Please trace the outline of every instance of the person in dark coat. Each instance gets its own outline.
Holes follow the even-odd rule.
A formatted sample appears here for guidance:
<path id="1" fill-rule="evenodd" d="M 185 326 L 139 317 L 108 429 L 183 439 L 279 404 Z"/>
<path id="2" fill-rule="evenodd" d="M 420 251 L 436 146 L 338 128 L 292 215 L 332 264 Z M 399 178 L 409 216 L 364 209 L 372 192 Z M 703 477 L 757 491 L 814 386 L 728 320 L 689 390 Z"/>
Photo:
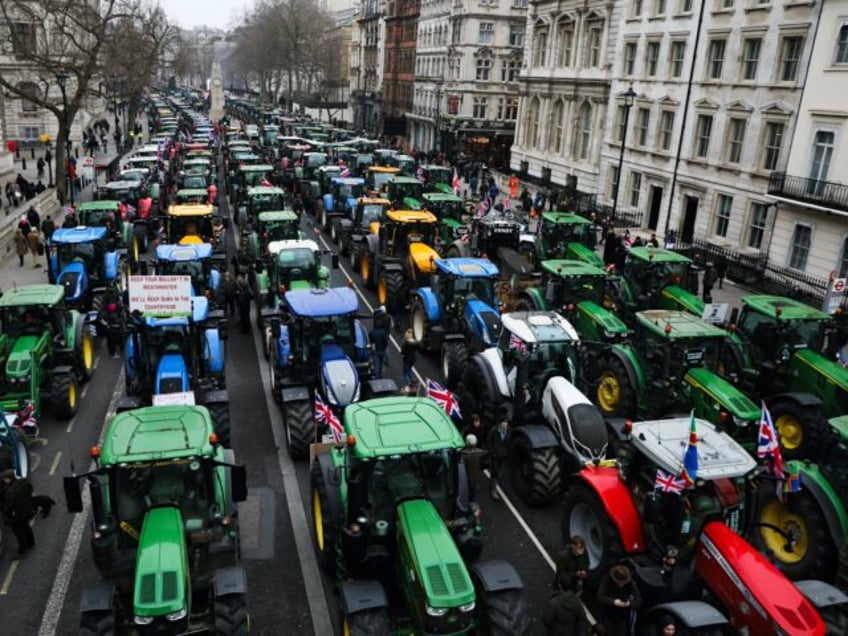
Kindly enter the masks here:
<path id="1" fill-rule="evenodd" d="M 373 326 L 369 333 L 369 339 L 372 347 L 373 363 L 373 378 L 381 378 L 386 357 L 389 341 L 389 334 L 386 328 L 384 319 L 385 311 L 384 307 L 379 307 L 374 311 Z"/>
<path id="2" fill-rule="evenodd" d="M 617 636 L 632 636 L 636 617 L 636 611 L 641 607 L 642 601 L 638 587 L 634 584 L 629 568 L 625 565 L 616 565 L 611 568 L 608 576 L 604 578 L 599 587 L 597 594 L 598 601 L 602 608 L 603 620 L 609 632 Z"/>
<path id="3" fill-rule="evenodd" d="M 414 338 L 414 334 L 412 329 L 406 329 L 404 340 L 401 350 L 401 354 L 403 366 L 403 378 L 404 386 L 407 392 L 411 391 L 413 382 L 413 368 L 415 364 L 417 356 L 417 343 Z"/>
<path id="4" fill-rule="evenodd" d="M 711 292 L 718 278 L 715 268 L 712 262 L 708 262 L 706 266 L 703 281 L 703 300 L 708 303 L 712 302 L 712 297 Z"/>
<path id="5" fill-rule="evenodd" d="M 236 299 L 236 303 L 239 313 L 239 321 L 240 333 L 245 334 L 249 333 L 251 328 L 250 321 L 250 314 L 251 304 L 253 300 L 253 295 L 244 278 L 240 276 L 237 283 L 238 289 Z"/>
<path id="6" fill-rule="evenodd" d="M 32 228 L 39 228 L 41 224 L 40 216 L 34 206 L 30 206 L 27 212 L 27 220 Z"/>
<path id="7" fill-rule="evenodd" d="M 556 556 L 555 563 L 556 567 L 555 584 L 558 576 L 563 573 L 572 578 L 575 582 L 575 587 L 578 592 L 582 591 L 583 582 L 587 576 L 589 568 L 589 561 L 584 538 L 578 534 L 571 537 L 571 543 Z"/>
<path id="8" fill-rule="evenodd" d="M 43 495 L 33 496 L 32 486 L 28 479 L 21 479 L 17 478 L 13 469 L 8 469 L 0 473 L 0 501 L 2 505 L 3 518 L 12 528 L 18 543 L 17 555 L 22 555 L 27 551 L 35 548 L 35 537 L 29 522 L 40 508 L 44 518 L 48 516 L 55 502 L 49 497 Z"/>
<path id="9" fill-rule="evenodd" d="M 606 265 L 614 264 L 616 260 L 616 254 L 615 250 L 616 246 L 616 236 L 614 231 L 612 229 L 606 233 L 603 241 L 602 242 L 604 247 L 603 254 L 603 260 Z"/>
<path id="10" fill-rule="evenodd" d="M 508 459 L 512 438 L 509 422 L 506 418 L 502 418 L 496 427 L 492 427 L 488 434 L 486 441 L 486 450 L 489 452 L 491 473 L 490 482 L 490 494 L 493 501 L 500 501 L 500 496 L 497 491 L 498 482 L 502 475 L 501 475 L 504 465 Z"/>
<path id="11" fill-rule="evenodd" d="M 543 610 L 541 621 L 545 628 L 547 636 L 582 636 L 586 633 L 587 623 L 586 615 L 583 606 L 574 590 L 575 580 L 566 573 L 562 572 L 558 574 L 556 581 L 556 589 L 547 602 Z"/>
<path id="12" fill-rule="evenodd" d="M 479 447 L 479 439 L 477 435 L 470 433 L 465 436 L 466 447 L 461 452 L 462 460 L 466 468 L 468 487 L 469 501 L 477 501 L 477 495 L 483 485 L 484 477 L 482 465 L 482 461 L 485 451 Z"/>
<path id="13" fill-rule="evenodd" d="M 723 282 L 726 276 L 728 264 L 727 259 L 724 255 L 720 255 L 715 262 L 715 268 L 717 279 L 719 289 L 723 289 Z"/>

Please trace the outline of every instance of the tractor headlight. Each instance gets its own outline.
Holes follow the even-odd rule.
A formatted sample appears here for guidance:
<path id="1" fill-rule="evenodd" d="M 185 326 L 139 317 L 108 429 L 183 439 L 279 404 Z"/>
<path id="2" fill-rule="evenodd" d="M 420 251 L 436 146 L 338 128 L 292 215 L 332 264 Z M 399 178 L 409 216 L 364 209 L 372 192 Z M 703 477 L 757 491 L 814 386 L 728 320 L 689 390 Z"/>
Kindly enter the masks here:
<path id="1" fill-rule="evenodd" d="M 178 621 L 186 617 L 187 613 L 187 610 L 184 606 L 183 608 L 175 612 L 166 615 L 166 619 L 173 622 Z"/>
<path id="2" fill-rule="evenodd" d="M 468 613 L 474 611 L 476 607 L 476 605 L 475 601 L 470 601 L 472 602 L 459 606 L 459 608 L 460 612 L 464 613 Z"/>
<path id="3" fill-rule="evenodd" d="M 134 623 L 137 625 L 145 626 L 153 623 L 154 618 L 150 616 L 134 616 Z"/>
<path id="4" fill-rule="evenodd" d="M 441 617 L 445 616 L 448 612 L 448 608 L 434 608 L 429 606 L 426 607 L 426 611 L 429 616 L 437 617 Z"/>

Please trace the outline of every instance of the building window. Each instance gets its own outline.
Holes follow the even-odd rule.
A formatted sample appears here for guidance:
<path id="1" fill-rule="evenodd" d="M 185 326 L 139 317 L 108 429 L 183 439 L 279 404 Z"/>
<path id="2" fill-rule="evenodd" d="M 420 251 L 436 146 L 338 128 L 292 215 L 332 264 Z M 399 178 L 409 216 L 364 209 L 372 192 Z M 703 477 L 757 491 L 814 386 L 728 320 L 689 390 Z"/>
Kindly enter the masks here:
<path id="1" fill-rule="evenodd" d="M 724 58 L 725 56 L 726 40 L 714 40 L 710 42 L 708 61 L 708 77 L 711 79 L 721 79 Z"/>
<path id="2" fill-rule="evenodd" d="M 515 8 L 526 8 L 528 5 L 528 0 L 513 0 L 512 5 Z"/>
<path id="3" fill-rule="evenodd" d="M 691 13 L 693 8 L 693 0 L 681 0 L 680 7 L 680 13 L 684 14 Z"/>
<path id="4" fill-rule="evenodd" d="M 728 10 L 726 9 L 732 9 L 734 5 L 734 0 L 717 0 L 717 5 L 722 9 Z"/>
<path id="5" fill-rule="evenodd" d="M 642 177 L 641 173 L 633 171 L 631 172 L 630 187 L 630 205 L 635 208 L 639 205 Z"/>
<path id="6" fill-rule="evenodd" d="M 848 237 L 843 239 L 843 244 L 840 262 L 838 268 L 838 277 L 843 278 L 848 277 Z"/>
<path id="7" fill-rule="evenodd" d="M 840 28 L 838 35 L 835 58 L 834 61 L 835 64 L 848 64 L 848 24 L 843 24 Z"/>
<path id="8" fill-rule="evenodd" d="M 24 95 L 21 98 L 21 110 L 26 113 L 37 112 L 39 107 L 35 102 L 40 96 L 40 92 L 38 86 L 32 82 L 23 82 L 18 85 L 18 87 Z"/>
<path id="9" fill-rule="evenodd" d="M 669 151 L 671 147 L 674 121 L 674 111 L 668 110 L 663 110 L 660 115 L 659 132 L 658 147 L 664 151 Z"/>
<path id="10" fill-rule="evenodd" d="M 512 26 L 510 29 L 509 41 L 509 45 L 515 47 L 523 47 L 524 43 L 524 34 L 525 32 L 523 28 Z"/>
<path id="11" fill-rule="evenodd" d="M 494 39 L 494 23 L 490 22 L 481 22 L 479 25 L 479 35 L 478 44 L 492 44 Z"/>
<path id="12" fill-rule="evenodd" d="M 632 5 L 631 17 L 641 17 L 643 12 L 643 0 L 633 0 Z"/>
<path id="13" fill-rule="evenodd" d="M 782 141 L 784 130 L 784 124 L 777 122 L 766 122 L 764 136 L 762 169 L 768 171 L 773 171 L 777 169 L 782 145 Z"/>
<path id="14" fill-rule="evenodd" d="M 743 55 L 743 79 L 751 81 L 756 79 L 757 72 L 762 42 L 761 38 L 749 38 L 745 40 Z"/>
<path id="15" fill-rule="evenodd" d="M 562 67 L 566 67 L 571 66 L 572 53 L 574 32 L 572 23 L 560 25 L 558 32 L 557 53 L 557 66 Z"/>
<path id="16" fill-rule="evenodd" d="M 513 82 L 517 81 L 521 66 L 521 62 L 520 59 L 512 59 L 508 60 L 503 60 L 501 68 L 501 82 Z"/>
<path id="17" fill-rule="evenodd" d="M 591 107 L 588 103 L 584 103 L 580 110 L 579 125 L 580 125 L 579 134 L 579 150 L 578 155 L 580 159 L 587 159 L 589 155 L 592 126 L 592 114 Z"/>
<path id="18" fill-rule="evenodd" d="M 625 106 L 619 104 L 616 109 L 616 116 L 615 127 L 617 131 L 617 139 L 619 144 L 625 143 L 625 130 L 624 126 L 625 110 Z"/>
<path id="19" fill-rule="evenodd" d="M 811 237 L 812 231 L 810 226 L 796 223 L 793 233 L 790 250 L 788 266 L 793 269 L 801 271 L 805 270 L 811 244 Z"/>
<path id="20" fill-rule="evenodd" d="M 639 108 L 637 118 L 637 145 L 643 147 L 647 145 L 648 133 L 650 117 L 650 111 L 646 108 Z"/>
<path id="21" fill-rule="evenodd" d="M 733 201 L 733 197 L 728 195 L 720 194 L 717 200 L 717 206 L 715 218 L 715 227 L 714 234 L 720 237 L 726 237 L 728 230 L 731 214 Z"/>
<path id="22" fill-rule="evenodd" d="M 799 64 L 801 56 L 803 43 L 803 38 L 799 36 L 792 36 L 783 38 L 781 52 L 780 75 L 780 81 L 795 81 L 797 76 Z"/>
<path id="23" fill-rule="evenodd" d="M 588 27 L 587 57 L 588 67 L 600 67 L 601 46 L 603 31 L 603 24 L 596 21 Z"/>
<path id="24" fill-rule="evenodd" d="M 539 102 L 538 98 L 534 98 L 531 102 L 528 111 L 527 141 L 526 145 L 531 148 L 535 148 L 538 140 L 539 116 Z"/>
<path id="25" fill-rule="evenodd" d="M 619 175 L 619 171 L 618 166 L 614 165 L 610 169 L 610 194 L 609 192 L 610 199 L 614 199 L 618 188 Z"/>
<path id="26" fill-rule="evenodd" d="M 665 14 L 666 10 L 666 0 L 655 0 L 655 7 L 654 5 L 655 10 L 654 15 L 661 16 Z"/>
<path id="27" fill-rule="evenodd" d="M 28 141 L 35 141 L 39 139 L 40 134 L 40 130 L 38 126 L 24 125 L 18 127 L 19 133 L 18 139 Z"/>
<path id="28" fill-rule="evenodd" d="M 36 24 L 28 22 L 14 22 L 11 29 L 12 47 L 15 55 L 20 56 L 34 55 L 37 51 L 37 43 Z"/>
<path id="29" fill-rule="evenodd" d="M 646 72 L 648 76 L 656 76 L 660 49 L 660 42 L 649 42 L 647 46 L 646 55 Z"/>
<path id="30" fill-rule="evenodd" d="M 695 156 L 701 158 L 707 158 L 709 150 L 710 139 L 713 121 L 712 115 L 702 115 L 698 115 L 696 127 L 695 150 Z"/>
<path id="31" fill-rule="evenodd" d="M 513 98 L 508 98 L 506 102 L 505 111 L 503 119 L 509 121 L 514 121 L 517 119 L 518 109 L 518 98 L 512 97 Z"/>
<path id="32" fill-rule="evenodd" d="M 478 119 L 485 120 L 487 117 L 487 113 L 488 99 L 485 97 L 475 97 L 473 101 L 473 118 Z"/>
<path id="33" fill-rule="evenodd" d="M 674 78 L 678 78 L 682 76 L 686 47 L 686 41 L 675 41 L 671 43 L 670 56 L 671 76 Z"/>
<path id="34" fill-rule="evenodd" d="M 762 248 L 768 215 L 768 205 L 761 203 L 752 203 L 751 210 L 751 220 L 749 228 L 748 246 L 758 250 Z"/>
<path id="35" fill-rule="evenodd" d="M 728 136 L 727 159 L 728 163 L 735 164 L 740 163 L 744 141 L 747 122 L 742 118 L 731 118 L 729 124 Z"/>
<path id="36" fill-rule="evenodd" d="M 476 81 L 488 81 L 490 78 L 490 72 L 492 64 L 492 60 L 483 58 L 485 59 L 478 59 L 476 63 Z"/>
<path id="37" fill-rule="evenodd" d="M 624 64 L 623 73 L 626 77 L 634 74 L 635 62 L 637 51 L 637 44 L 634 42 L 629 42 L 625 44 L 624 58 L 623 63 Z"/>
<path id="38" fill-rule="evenodd" d="M 547 62 L 546 56 L 547 52 L 547 36 L 548 34 L 546 29 L 538 29 L 534 35 L 533 67 L 545 67 Z"/>
<path id="39" fill-rule="evenodd" d="M 562 144 L 564 133 L 564 103 L 559 99 L 554 106 L 552 118 L 553 130 L 552 142 L 550 148 L 551 151 L 555 153 L 560 153 L 562 149 Z"/>

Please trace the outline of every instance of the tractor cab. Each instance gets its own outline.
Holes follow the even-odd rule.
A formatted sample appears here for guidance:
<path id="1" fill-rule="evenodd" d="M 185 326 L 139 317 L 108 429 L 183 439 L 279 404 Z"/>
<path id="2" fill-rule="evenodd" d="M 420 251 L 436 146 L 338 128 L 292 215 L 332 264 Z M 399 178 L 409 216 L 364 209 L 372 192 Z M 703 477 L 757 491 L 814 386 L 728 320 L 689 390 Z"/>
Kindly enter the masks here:
<path id="1" fill-rule="evenodd" d="M 408 210 L 391 210 L 386 215 L 385 221 L 380 227 L 381 242 L 386 246 L 385 253 L 398 258 L 408 257 L 414 260 L 417 265 L 424 265 L 421 259 L 430 259 L 435 260 L 439 256 L 431 246 L 435 245 L 438 227 L 436 218 L 431 213 Z M 427 270 L 432 266 L 428 265 Z"/>
<path id="2" fill-rule="evenodd" d="M 211 243 L 215 252 L 224 250 L 224 245 L 218 244 L 213 223 L 215 219 L 215 208 L 211 205 L 171 205 L 166 220 L 166 235 L 169 243 L 181 245 L 197 245 L 203 243 Z"/>
<path id="3" fill-rule="evenodd" d="M 539 260 L 554 259 L 570 259 L 581 260 L 599 267 L 603 267 L 603 261 L 594 251 L 596 237 L 592 222 L 584 217 L 573 213 L 554 211 L 542 213 L 540 234 L 537 240 L 536 249 L 536 255 Z"/>
<path id="4" fill-rule="evenodd" d="M 486 259 L 456 258 L 449 259 L 439 259 L 435 261 L 437 272 L 434 276 L 432 288 L 437 291 L 441 304 L 447 311 L 457 311 L 464 315 L 467 304 L 475 302 L 482 303 L 491 312 L 497 313 L 497 300 L 494 287 L 494 282 L 498 276 L 498 268 Z"/>
<path id="5" fill-rule="evenodd" d="M 214 296 L 220 285 L 221 273 L 212 260 L 212 246 L 206 243 L 193 245 L 159 245 L 156 249 L 156 275 L 173 276 L 191 276 L 192 296 L 207 295 Z"/>
<path id="6" fill-rule="evenodd" d="M 139 199 L 143 197 L 144 186 L 135 181 L 110 181 L 98 188 L 96 199 L 101 200 L 117 200 L 130 205 L 137 206 Z"/>
<path id="7" fill-rule="evenodd" d="M 425 165 L 420 168 L 420 172 L 423 176 L 423 182 L 427 191 L 434 192 L 439 192 L 445 194 L 452 194 L 453 171 L 449 168 L 443 166 L 433 165 Z"/>
<path id="8" fill-rule="evenodd" d="M 114 239 L 107 240 L 108 232 L 107 227 L 90 227 L 79 226 L 72 228 L 61 228 L 56 230 L 51 238 L 48 264 L 50 280 L 64 288 L 66 303 L 89 310 L 95 293 L 103 290 L 107 284 L 120 283 L 121 267 L 120 255 L 115 251 Z"/>
<path id="9" fill-rule="evenodd" d="M 211 183 L 212 183 L 210 175 L 200 172 L 194 172 L 190 173 L 180 173 L 177 175 L 176 182 L 178 188 L 182 190 L 202 190 L 205 192 Z"/>
<path id="10" fill-rule="evenodd" d="M 315 172 L 314 179 L 318 183 L 320 193 L 322 196 L 331 192 L 332 182 L 335 178 L 340 178 L 341 169 L 339 166 L 331 165 L 326 165 L 321 167 Z"/>
<path id="11" fill-rule="evenodd" d="M 685 310 L 699 317 L 703 315 L 704 302 L 685 288 L 692 263 L 691 259 L 674 251 L 650 246 L 630 247 L 623 271 L 619 272 L 622 278 L 621 291 L 621 309 L 629 312 L 650 309 Z"/>
<path id="12" fill-rule="evenodd" d="M 468 212 L 463 199 L 453 194 L 448 194 L 432 192 L 422 194 L 424 209 L 430 211 L 439 219 L 440 227 L 441 242 L 447 244 L 469 232 L 469 224 L 472 217 Z"/>
<path id="13" fill-rule="evenodd" d="M 471 252 L 489 258 L 500 265 L 502 270 L 511 271 L 518 266 L 518 273 L 525 273 L 530 270 L 523 258 L 517 260 L 522 224 L 511 214 L 489 214 L 474 221 L 470 239 Z"/>
<path id="14" fill-rule="evenodd" d="M 395 167 L 380 165 L 382 166 L 370 166 L 365 177 L 365 186 L 368 192 L 375 196 L 380 196 L 385 192 L 387 184 L 392 178 L 400 174 L 401 170 Z"/>
<path id="15" fill-rule="evenodd" d="M 250 257 L 257 258 L 265 256 L 269 243 L 277 241 L 299 240 L 303 238 L 298 217 L 294 212 L 287 210 L 283 211 L 264 211 L 259 213 L 250 233 L 245 238 Z"/>
<path id="16" fill-rule="evenodd" d="M 284 240 L 269 242 L 268 247 L 268 252 L 272 260 L 271 268 L 273 273 L 272 277 L 282 291 L 294 289 L 316 287 L 326 283 L 329 277 L 329 273 L 326 268 L 321 265 L 321 252 L 317 244 L 310 240 Z"/>
<path id="17" fill-rule="evenodd" d="M 80 226 L 93 227 L 103 227 L 107 229 L 109 236 L 124 246 L 128 246 L 128 236 L 130 232 L 130 226 L 122 216 L 121 212 L 122 202 L 115 200 L 84 201 L 77 207 L 76 214 Z"/>
<path id="18" fill-rule="evenodd" d="M 401 209 L 418 210 L 422 209 L 422 196 L 425 191 L 424 185 L 415 177 L 395 176 L 386 182 L 385 191 L 385 197 L 391 201 L 394 209 Z"/>
<path id="19" fill-rule="evenodd" d="M 330 188 L 330 194 L 332 201 L 328 211 L 334 211 L 340 213 L 349 214 L 356 205 L 356 199 L 363 197 L 365 194 L 365 182 L 363 178 L 345 177 L 335 177 L 331 179 Z M 328 208 L 326 200 L 324 206 Z"/>
<path id="20" fill-rule="evenodd" d="M 281 211 L 286 209 L 285 192 L 283 189 L 276 187 L 262 187 L 252 186 L 247 189 L 245 201 L 245 208 L 246 216 L 242 221 L 242 225 L 250 225 L 256 222 L 258 214 L 265 211 Z"/>
<path id="21" fill-rule="evenodd" d="M 361 197 L 357 201 L 354 213 L 353 225 L 356 230 L 365 231 L 368 233 L 377 233 L 380 225 L 390 207 L 390 203 L 387 199 L 379 198 Z"/>
<path id="22" fill-rule="evenodd" d="M 208 191 L 203 187 L 197 188 L 182 188 L 176 191 L 174 195 L 174 205 L 204 205 L 207 203 L 209 196 Z"/>

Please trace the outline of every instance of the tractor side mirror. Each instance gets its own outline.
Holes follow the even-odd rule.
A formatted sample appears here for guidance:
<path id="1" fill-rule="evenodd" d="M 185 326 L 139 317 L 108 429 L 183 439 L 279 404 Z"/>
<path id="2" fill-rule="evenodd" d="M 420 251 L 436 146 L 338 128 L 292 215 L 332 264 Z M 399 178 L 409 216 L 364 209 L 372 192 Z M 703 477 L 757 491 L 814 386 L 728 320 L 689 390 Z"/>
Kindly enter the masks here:
<path id="1" fill-rule="evenodd" d="M 78 477 L 72 476 L 63 478 L 63 484 L 68 511 L 74 513 L 78 513 L 83 511 L 83 507 L 80 482 Z"/>
<path id="2" fill-rule="evenodd" d="M 281 334 L 281 320 L 277 317 L 275 317 L 270 320 L 270 326 L 272 337 L 276 340 L 278 340 Z"/>
<path id="3" fill-rule="evenodd" d="M 217 328 L 221 341 L 226 341 L 228 338 L 229 327 L 228 322 L 225 318 L 219 321 Z"/>
<path id="4" fill-rule="evenodd" d="M 333 270 L 334 269 L 338 269 L 339 267 L 339 255 L 337 252 L 333 252 L 331 258 L 331 262 Z"/>
<path id="5" fill-rule="evenodd" d="M 231 487 L 232 496 L 234 502 L 238 502 L 245 501 L 247 497 L 247 491 L 246 468 L 244 465 L 234 465 L 230 467 Z"/>
<path id="6" fill-rule="evenodd" d="M 729 324 L 733 325 L 738 324 L 739 313 L 739 309 L 738 307 L 734 307 L 731 311 Z"/>

